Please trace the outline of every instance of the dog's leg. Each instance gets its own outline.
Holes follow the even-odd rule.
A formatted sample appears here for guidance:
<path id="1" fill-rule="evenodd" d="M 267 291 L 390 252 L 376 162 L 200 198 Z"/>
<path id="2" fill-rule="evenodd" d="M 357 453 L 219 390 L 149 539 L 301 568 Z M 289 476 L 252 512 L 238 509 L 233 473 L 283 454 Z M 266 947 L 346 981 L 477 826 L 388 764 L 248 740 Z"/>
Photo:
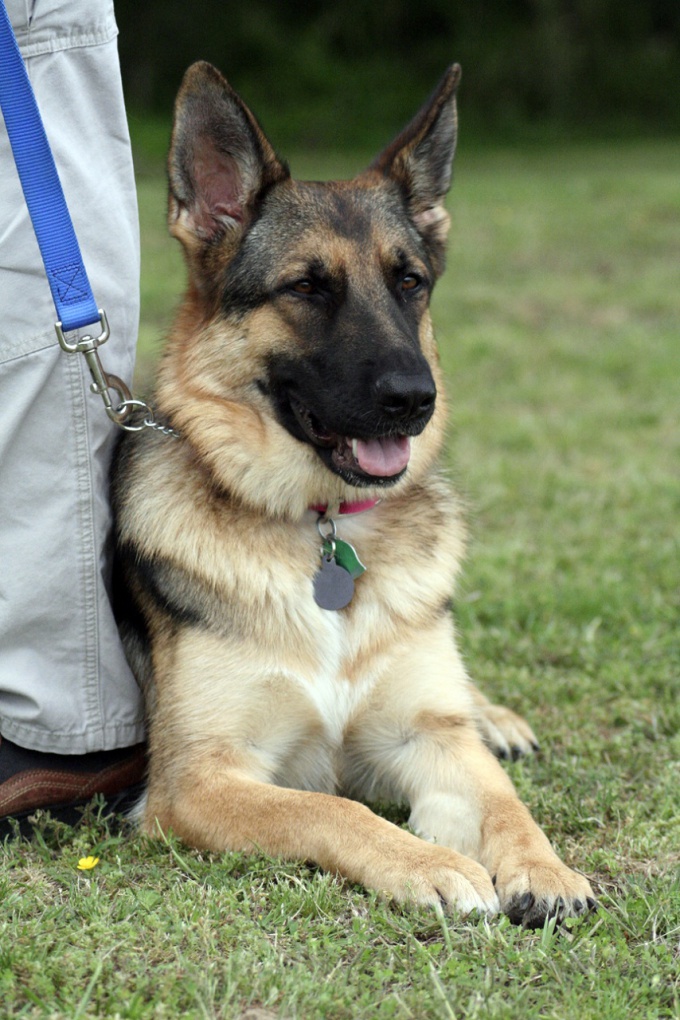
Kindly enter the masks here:
<path id="1" fill-rule="evenodd" d="M 446 847 L 430 845 L 378 816 L 359 803 L 321 791 L 335 790 L 333 760 L 336 747 L 324 722 L 292 668 L 273 670 L 270 660 L 286 658 L 285 642 L 280 641 L 269 661 L 263 648 L 244 642 L 240 645 L 208 632 L 188 628 L 156 655 L 157 697 L 151 729 L 151 771 L 142 827 L 150 836 L 169 829 L 191 846 L 215 850 L 260 850 L 272 856 L 311 861 L 326 869 L 402 901 L 492 912 L 499 907 L 488 873 L 477 863 Z"/>
<path id="2" fill-rule="evenodd" d="M 493 703 L 478 690 L 475 686 L 471 684 L 471 693 L 476 712 L 475 720 L 477 728 L 485 743 L 497 757 L 515 759 L 539 749 L 538 741 L 533 731 L 525 719 L 506 707 Z"/>
<path id="3" fill-rule="evenodd" d="M 592 903 L 593 892 L 587 880 L 562 863 L 516 793 L 512 783 L 492 753 L 484 745 L 477 730 L 469 690 L 448 630 L 441 626 L 397 651 L 392 661 L 392 669 L 375 690 L 371 703 L 354 722 L 347 738 L 347 778 L 349 791 L 366 796 L 379 795 L 405 800 L 411 805 L 410 825 L 419 835 L 440 845 L 447 845 L 478 860 L 491 874 L 504 912 L 528 926 L 540 926 L 548 915 L 573 916 L 585 912 Z M 460 683 L 451 685 L 451 655 L 457 663 Z M 364 784 L 360 776 L 375 775 L 375 784 Z"/>
<path id="4" fill-rule="evenodd" d="M 178 779 L 171 802 L 164 791 L 159 796 L 151 785 L 143 828 L 152 835 L 168 828 L 191 846 L 216 850 L 259 850 L 274 856 L 315 862 L 322 868 L 402 901 L 456 908 L 465 914 L 473 910 L 495 912 L 499 905 L 487 872 L 478 864 L 448 848 L 430 845 L 383 819 L 359 803 L 332 795 L 282 788 L 251 778 L 245 756 L 240 767 L 233 765 L 233 755 L 222 755 L 217 751 L 196 757 L 191 767 Z"/>
<path id="5" fill-rule="evenodd" d="M 429 775 L 432 786 L 427 781 L 416 783 L 412 791 L 412 823 L 416 831 L 443 844 L 460 848 L 484 865 L 492 876 L 503 909 L 514 920 L 529 926 L 541 926 L 548 915 L 573 916 L 585 912 L 594 894 L 587 880 L 564 865 L 554 852 L 548 840 L 519 799 L 509 779 L 495 758 L 482 744 L 474 731 L 465 732 L 465 727 L 438 713 L 424 713 L 416 722 L 415 742 L 418 746 L 423 778 Z"/>

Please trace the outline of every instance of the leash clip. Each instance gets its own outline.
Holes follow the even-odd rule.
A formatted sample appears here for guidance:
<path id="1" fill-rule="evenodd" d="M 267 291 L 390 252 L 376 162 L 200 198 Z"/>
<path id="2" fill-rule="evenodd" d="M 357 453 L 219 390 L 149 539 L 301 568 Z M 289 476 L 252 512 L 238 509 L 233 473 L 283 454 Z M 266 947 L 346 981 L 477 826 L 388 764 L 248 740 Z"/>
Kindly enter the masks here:
<path id="1" fill-rule="evenodd" d="M 55 322 L 55 330 L 60 347 L 67 353 L 86 353 L 89 351 L 95 350 L 109 339 L 110 335 L 110 330 L 107 315 L 103 309 L 98 309 L 100 320 L 101 332 L 98 337 L 93 337 L 88 334 L 71 341 L 68 340 L 64 331 L 61 321 Z"/>
<path id="2" fill-rule="evenodd" d="M 108 416 L 115 424 L 127 431 L 140 431 L 146 427 L 152 428 L 166 435 L 177 437 L 175 430 L 156 422 L 151 408 L 145 401 L 134 398 L 128 386 L 118 377 L 105 371 L 97 350 L 110 338 L 110 330 L 106 311 L 98 308 L 101 330 L 100 336 L 82 335 L 71 341 L 67 339 L 60 321 L 54 325 L 60 347 L 67 353 L 83 353 L 92 378 L 91 391 L 101 396 Z M 141 413 L 144 415 L 142 422 L 130 420 Z M 111 395 L 113 389 L 118 399 L 115 405 Z"/>
<path id="3" fill-rule="evenodd" d="M 99 357 L 98 350 L 110 337 L 110 329 L 106 313 L 103 309 L 98 309 L 101 331 L 98 336 L 86 334 L 70 341 L 64 332 L 61 321 L 54 325 L 60 347 L 67 353 L 83 353 L 92 378 L 91 391 L 102 396 L 106 412 L 110 419 L 120 426 L 125 428 L 125 420 L 141 401 L 133 401 L 132 395 L 125 383 L 116 376 L 106 373 Z M 115 407 L 111 396 L 112 388 L 120 399 Z M 131 408 L 131 403 L 136 406 Z"/>

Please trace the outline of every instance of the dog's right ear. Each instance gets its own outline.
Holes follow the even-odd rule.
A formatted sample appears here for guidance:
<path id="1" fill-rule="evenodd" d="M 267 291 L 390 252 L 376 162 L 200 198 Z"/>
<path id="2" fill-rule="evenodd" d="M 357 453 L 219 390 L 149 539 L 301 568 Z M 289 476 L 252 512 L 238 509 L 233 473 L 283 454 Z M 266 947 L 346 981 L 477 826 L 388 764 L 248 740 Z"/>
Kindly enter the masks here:
<path id="1" fill-rule="evenodd" d="M 437 274 L 441 273 L 444 267 L 445 245 L 450 222 L 444 201 L 450 185 L 457 138 L 456 94 L 461 75 L 461 67 L 454 63 L 447 71 L 432 96 L 402 133 L 379 155 L 370 168 L 397 183 L 402 193 L 414 225 L 422 237 L 429 251 Z"/>
<path id="2" fill-rule="evenodd" d="M 277 156 L 254 116 L 220 73 L 208 62 L 196 62 L 186 72 L 176 101 L 173 131 L 168 164 L 169 180 L 169 230 L 181 241 L 189 255 L 220 238 L 228 240 L 231 235 L 236 245 L 253 218 L 259 201 L 270 186 L 289 177 L 288 167 Z"/>

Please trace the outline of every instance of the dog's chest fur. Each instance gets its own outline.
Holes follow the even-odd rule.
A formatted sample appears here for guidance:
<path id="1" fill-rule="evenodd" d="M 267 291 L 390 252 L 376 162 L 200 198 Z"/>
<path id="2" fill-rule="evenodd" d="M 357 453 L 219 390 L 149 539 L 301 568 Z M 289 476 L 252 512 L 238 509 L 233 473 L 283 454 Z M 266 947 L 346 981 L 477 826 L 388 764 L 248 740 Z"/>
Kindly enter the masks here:
<path id="1" fill-rule="evenodd" d="M 343 751 L 346 733 L 353 720 L 369 700 L 377 682 L 378 672 L 373 663 L 359 676 L 349 676 L 345 667 L 352 644 L 346 619 L 338 613 L 327 613 L 322 626 L 318 630 L 319 648 L 318 669 L 314 672 L 298 672 L 287 674 L 292 689 L 301 696 L 300 704 L 306 708 L 298 717 L 308 719 L 307 732 L 303 734 L 294 754 L 281 756 L 274 780 L 284 785 L 333 793 L 343 786 Z"/>
<path id="2" fill-rule="evenodd" d="M 348 723 L 370 694 L 375 682 L 375 670 L 369 670 L 361 675 L 349 677 L 345 666 L 352 660 L 353 644 L 346 619 L 338 613 L 326 613 L 318 632 L 319 644 L 319 669 L 313 674 L 299 673 L 291 677 L 314 707 L 323 724 L 325 735 L 332 746 L 340 746 Z"/>

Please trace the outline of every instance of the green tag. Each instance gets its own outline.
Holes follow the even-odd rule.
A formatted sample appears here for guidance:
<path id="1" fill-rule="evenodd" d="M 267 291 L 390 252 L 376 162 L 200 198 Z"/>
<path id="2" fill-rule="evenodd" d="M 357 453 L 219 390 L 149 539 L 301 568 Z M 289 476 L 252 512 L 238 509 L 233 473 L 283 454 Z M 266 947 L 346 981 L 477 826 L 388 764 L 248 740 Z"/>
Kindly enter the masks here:
<path id="1" fill-rule="evenodd" d="M 366 568 L 360 560 L 353 546 L 349 543 L 336 537 L 333 541 L 335 547 L 334 556 L 336 563 L 344 569 L 355 579 L 359 577 L 365 572 Z M 330 540 L 325 540 L 323 547 L 324 554 L 329 557 L 332 553 L 332 546 Z"/>

